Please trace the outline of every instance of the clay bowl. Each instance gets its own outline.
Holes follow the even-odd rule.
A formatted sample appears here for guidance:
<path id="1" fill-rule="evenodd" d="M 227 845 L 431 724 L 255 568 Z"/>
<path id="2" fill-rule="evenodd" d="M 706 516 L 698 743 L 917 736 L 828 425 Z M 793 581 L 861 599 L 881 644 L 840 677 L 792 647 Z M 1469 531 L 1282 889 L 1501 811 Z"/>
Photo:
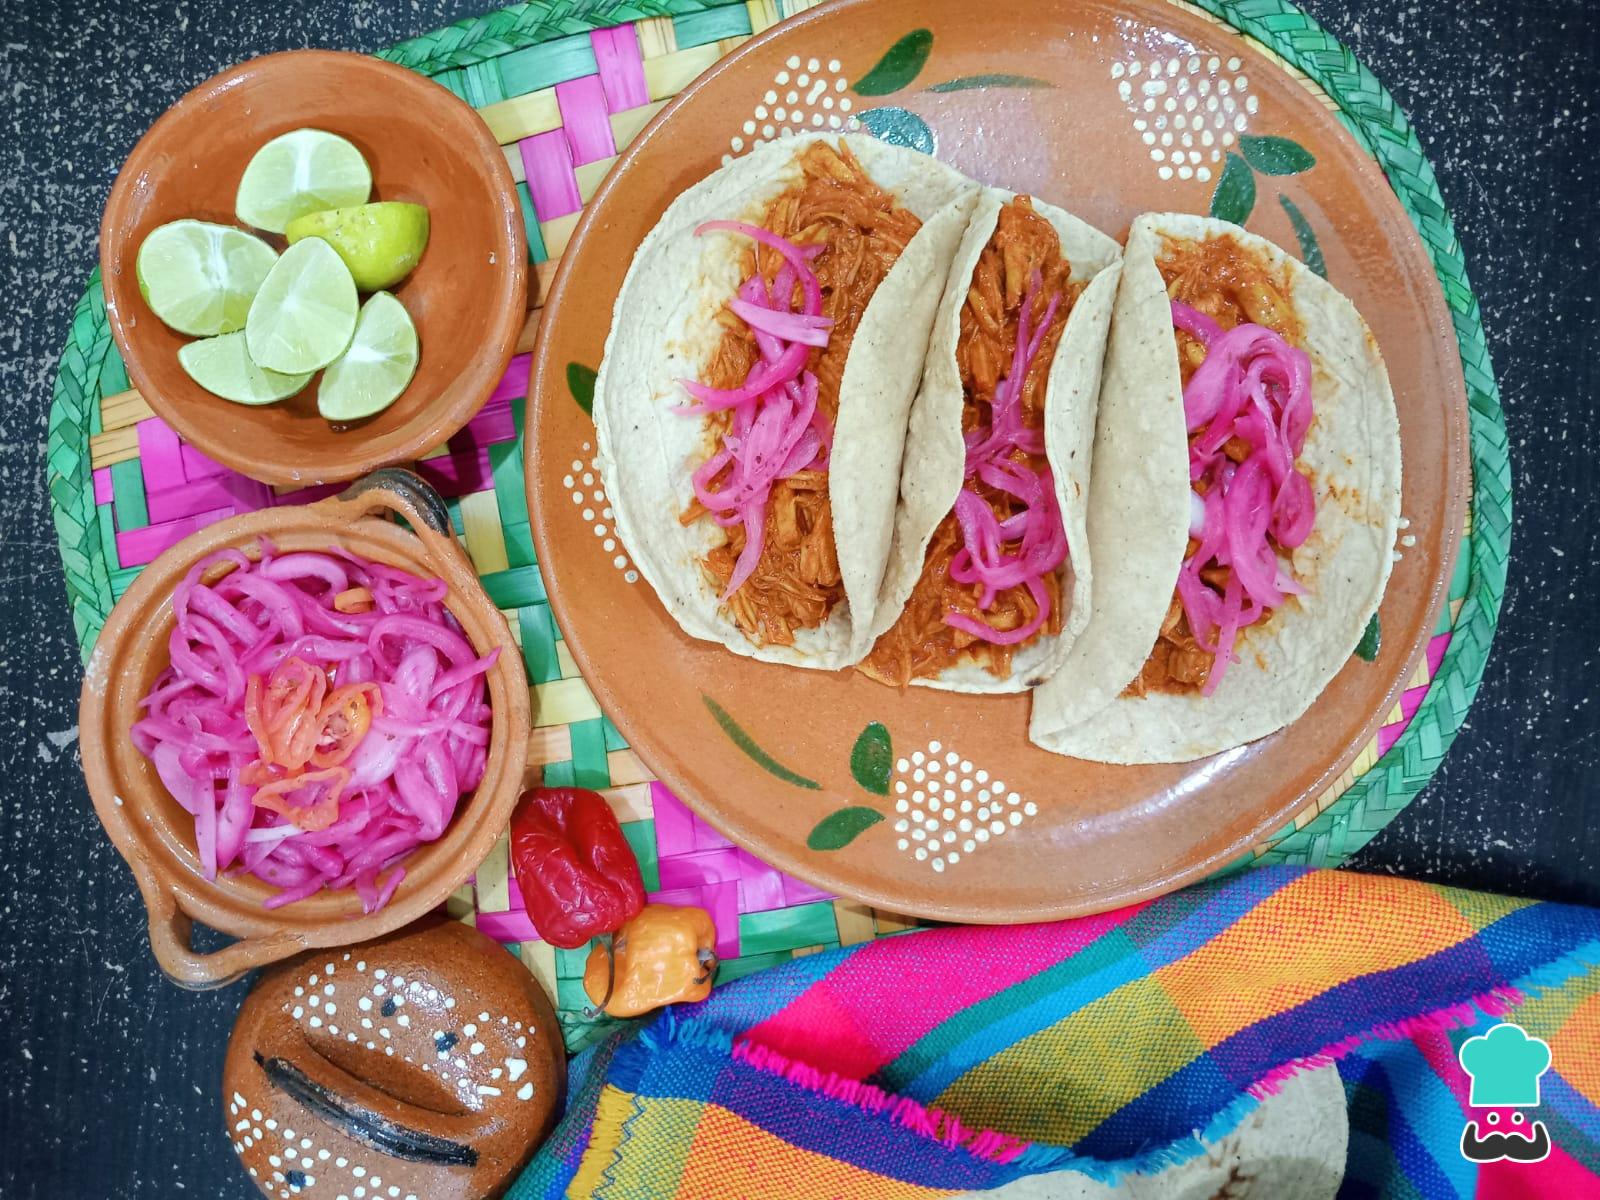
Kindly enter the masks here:
<path id="1" fill-rule="evenodd" d="M 414 460 L 458 431 L 487 400 L 512 354 L 527 312 L 527 248 L 514 181 L 498 145 L 475 112 L 441 86 L 400 67 L 358 54 L 295 50 L 250 60 L 203 83 L 166 112 L 136 145 L 113 186 L 101 223 L 100 254 L 107 315 L 131 381 L 158 415 L 203 453 L 251 477 L 273 484 L 311 484 L 352 479 L 377 467 Z M 417 327 L 421 346 L 420 366 L 409 388 L 389 409 L 365 421 L 337 429 L 316 413 L 316 380 L 292 400 L 262 407 L 248 407 L 215 397 L 190 380 L 179 364 L 176 351 L 190 339 L 166 327 L 142 300 L 135 273 L 136 254 L 146 235 L 161 224 L 187 217 L 236 226 L 234 198 L 244 168 L 257 149 L 277 135 L 308 125 L 342 135 L 359 147 L 373 171 L 373 199 L 419 202 L 431 211 L 431 236 L 423 260 L 395 290 Z M 281 250 L 283 239 L 266 235 Z"/>
<path id="2" fill-rule="evenodd" d="M 452 534 L 444 503 L 420 478 L 404 470 L 378 471 L 341 494 L 313 505 L 262 510 L 220 522 L 177 544 L 146 567 L 113 610 L 87 666 L 79 710 L 83 766 L 97 815 L 131 870 L 148 907 L 151 945 L 161 970 L 181 986 L 198 989 L 221 986 L 258 967 L 307 949 L 343 945 L 377 937 L 405 925 L 439 905 L 474 871 L 505 827 L 522 784 L 530 725 L 529 694 L 521 657 L 503 616 L 486 595 Z M 406 875 L 387 907 L 367 916 L 353 890 L 325 892 L 271 911 L 261 906 L 275 889 L 251 876 L 202 877 L 191 818 L 163 787 L 152 764 L 135 748 L 129 734 L 141 700 L 168 661 L 168 639 L 175 623 L 170 595 L 195 561 L 227 546 L 254 554 L 259 536 L 269 538 L 281 551 L 342 549 L 447 583 L 446 604 L 480 655 L 498 647 L 501 655 L 487 675 L 492 724 L 485 775 L 475 793 L 463 799 L 442 839 L 418 848 L 405 862 Z M 209 954 L 191 948 L 191 926 L 195 919 L 237 940 Z M 410 531 L 386 516 L 403 517 Z"/>

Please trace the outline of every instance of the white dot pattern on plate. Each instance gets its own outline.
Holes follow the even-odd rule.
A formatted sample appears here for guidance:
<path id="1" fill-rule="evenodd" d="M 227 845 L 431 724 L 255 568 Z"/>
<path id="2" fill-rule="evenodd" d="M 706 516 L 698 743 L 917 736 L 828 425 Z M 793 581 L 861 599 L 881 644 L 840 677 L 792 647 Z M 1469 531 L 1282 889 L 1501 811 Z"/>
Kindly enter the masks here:
<path id="1" fill-rule="evenodd" d="M 598 458 L 592 456 L 587 459 L 575 458 L 562 480 L 563 488 L 569 491 L 583 521 L 591 530 L 615 568 L 622 571 L 626 582 L 635 583 L 639 577 L 625 553 L 620 552 L 611 524 L 614 514 L 599 480 Z M 585 454 L 591 454 L 593 447 L 586 441 L 581 448 Z"/>
<path id="2" fill-rule="evenodd" d="M 1165 57 L 1158 55 L 1113 63 L 1109 71 L 1119 96 L 1133 116 L 1132 124 L 1162 179 L 1210 181 L 1226 154 L 1260 108 L 1241 58 L 1222 59 L 1176 48 Z"/>
<path id="3" fill-rule="evenodd" d="M 1018 828 L 1038 813 L 1037 805 L 1006 785 L 1002 778 L 968 760 L 956 750 L 936 740 L 896 761 L 891 786 L 897 817 L 894 823 L 897 849 L 928 865 L 936 874 L 944 874 L 985 845 Z"/>
<path id="4" fill-rule="evenodd" d="M 771 141 L 796 134 L 859 129 L 859 123 L 850 113 L 853 102 L 845 94 L 849 81 L 839 73 L 843 65 L 836 59 L 826 60 L 791 56 L 761 93 L 752 111 L 751 119 L 744 119 L 730 141 L 731 152 L 723 155 L 721 161 L 725 165 L 741 154 Z"/>

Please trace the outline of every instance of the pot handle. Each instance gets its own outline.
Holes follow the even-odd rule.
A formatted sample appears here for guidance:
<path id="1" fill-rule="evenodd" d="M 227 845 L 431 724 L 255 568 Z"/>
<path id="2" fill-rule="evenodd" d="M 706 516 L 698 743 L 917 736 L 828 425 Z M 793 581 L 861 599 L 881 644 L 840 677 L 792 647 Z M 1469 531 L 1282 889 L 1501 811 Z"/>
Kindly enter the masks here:
<path id="1" fill-rule="evenodd" d="M 354 507 L 363 515 L 387 511 L 403 517 L 416 535 L 432 550 L 460 554 L 447 506 L 439 493 L 418 474 L 406 468 L 388 467 L 374 471 L 353 483 L 327 503 L 343 508 Z"/>
<path id="2" fill-rule="evenodd" d="M 190 990 L 211 990 L 229 985 L 257 968 L 288 958 L 307 947 L 301 935 L 288 931 L 240 939 L 212 953 L 200 953 L 192 947 L 193 919 L 179 907 L 177 899 L 171 892 L 137 872 L 139 884 L 147 902 L 149 937 L 153 953 L 159 967 L 173 983 Z"/>

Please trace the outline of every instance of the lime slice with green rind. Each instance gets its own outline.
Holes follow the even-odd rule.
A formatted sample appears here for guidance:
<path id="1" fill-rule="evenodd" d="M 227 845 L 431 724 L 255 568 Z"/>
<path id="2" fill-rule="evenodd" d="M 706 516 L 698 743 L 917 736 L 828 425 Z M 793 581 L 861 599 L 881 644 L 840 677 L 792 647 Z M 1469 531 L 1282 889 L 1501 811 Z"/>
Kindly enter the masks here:
<path id="1" fill-rule="evenodd" d="M 303 389 L 315 373 L 284 374 L 258 367 L 249 355 L 245 332 L 234 332 L 188 343 L 178 350 L 178 359 L 185 372 L 204 389 L 224 399 L 247 405 L 265 405 L 291 397 Z"/>
<path id="2" fill-rule="evenodd" d="M 323 240 L 310 237 L 288 248 L 265 278 L 250 309 L 245 329 L 250 357 L 259 366 L 288 375 L 316 371 L 338 358 L 350 343 L 356 324 L 359 303 L 353 278 L 339 255 Z"/>
<path id="3" fill-rule="evenodd" d="M 387 408 L 405 391 L 415 373 L 419 359 L 419 344 L 414 324 L 401 302 L 390 293 L 380 291 L 371 296 L 362 307 L 352 342 L 344 354 L 325 371 L 318 392 L 318 411 L 329 421 L 344 422 L 367 418 Z"/>
<path id="4" fill-rule="evenodd" d="M 151 232 L 140 245 L 136 261 L 136 275 L 141 294 L 159 319 L 176 331 L 193 336 L 205 337 L 243 329 L 254 297 L 279 255 L 263 240 L 235 228 L 189 219 L 164 224 Z"/>
<path id="5" fill-rule="evenodd" d="M 246 225 L 281 234 L 291 221 L 308 213 L 363 204 L 371 194 L 371 170 L 360 152 L 349 140 L 321 130 L 306 128 L 286 133 L 269 141 L 256 152 L 242 175 L 236 199 L 236 214 Z"/>
<path id="6" fill-rule="evenodd" d="M 373 292 L 396 285 L 417 266 L 429 239 L 429 210 L 421 204 L 389 201 L 311 213 L 291 221 L 285 232 L 291 245 L 309 236 L 321 237 L 332 245 L 349 267 L 360 291 Z"/>

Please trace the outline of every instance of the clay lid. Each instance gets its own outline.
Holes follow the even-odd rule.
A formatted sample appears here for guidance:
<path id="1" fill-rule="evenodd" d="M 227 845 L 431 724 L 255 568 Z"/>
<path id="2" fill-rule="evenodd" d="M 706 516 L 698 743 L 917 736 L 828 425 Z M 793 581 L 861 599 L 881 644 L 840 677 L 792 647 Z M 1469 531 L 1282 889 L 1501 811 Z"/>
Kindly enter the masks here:
<path id="1" fill-rule="evenodd" d="M 518 960 L 492 940 L 465 925 L 432 918 L 385 937 L 337 952 L 313 951 L 268 970 L 240 1009 L 224 1065 L 223 1092 L 227 1134 L 242 1166 L 265 1195 L 281 1200 L 300 1194 L 429 1200 L 471 1200 L 500 1195 L 553 1126 L 562 1106 L 567 1067 L 557 1018 L 541 986 Z"/>
<path id="2" fill-rule="evenodd" d="M 526 317 L 528 254 L 515 184 L 503 154 L 479 116 L 446 89 L 409 70 L 363 55 L 318 50 L 281 53 L 250 60 L 201 84 L 165 113 L 134 148 L 111 190 L 100 228 L 101 268 L 109 325 L 132 382 L 157 414 L 200 451 L 236 470 L 269 483 L 306 485 L 352 479 L 376 467 L 415 460 L 459 430 L 487 401 L 509 362 Z M 336 133 L 356 144 L 373 171 L 373 199 L 420 202 L 430 209 L 430 242 L 419 265 L 395 290 L 416 326 L 422 351 L 416 377 L 394 405 L 370 419 L 338 431 L 316 412 L 316 380 L 296 398 L 255 408 L 220 399 L 196 385 L 180 367 L 176 351 L 191 339 L 166 327 L 143 300 L 135 276 L 135 258 L 145 236 L 159 225 L 186 217 L 238 226 L 233 204 L 243 169 L 257 150 L 273 137 L 304 126 Z"/>

